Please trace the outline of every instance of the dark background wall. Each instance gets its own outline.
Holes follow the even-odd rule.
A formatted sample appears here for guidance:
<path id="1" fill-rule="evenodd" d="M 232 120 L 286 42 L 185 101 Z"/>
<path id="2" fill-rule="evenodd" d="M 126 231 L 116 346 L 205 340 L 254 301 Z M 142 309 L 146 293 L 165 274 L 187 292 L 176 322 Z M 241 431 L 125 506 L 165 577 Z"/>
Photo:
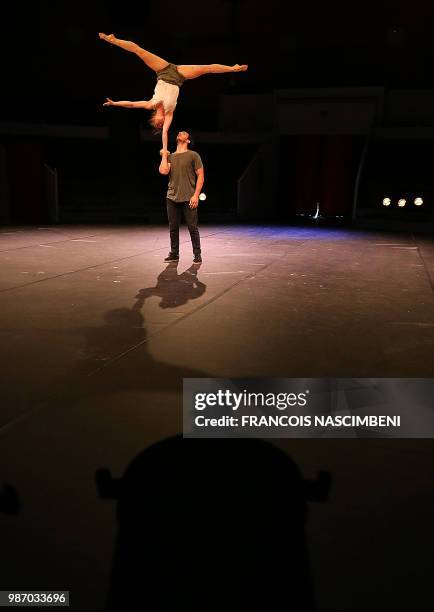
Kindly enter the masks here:
<path id="1" fill-rule="evenodd" d="M 1 117 L 19 120 L 105 124 L 108 116 L 99 105 L 107 95 L 138 99 L 153 91 L 154 77 L 135 57 L 98 41 L 97 31 L 114 31 L 118 36 L 132 39 L 175 63 L 248 62 L 251 70 L 241 78 L 229 76 L 211 77 L 189 84 L 179 109 L 189 118 L 193 110 L 196 129 L 217 127 L 218 95 L 228 91 L 258 92 L 275 88 L 356 85 L 383 85 L 393 88 L 428 88 L 434 85 L 434 43 L 432 35 L 433 4 L 428 0 L 390 0 L 373 3 L 350 3 L 342 1 L 292 3 L 276 1 L 221 0 L 155 3 L 148 1 L 125 5 L 111 0 L 77 1 L 68 4 L 45 1 L 27 5 L 21 2 L 3 4 L 1 10 L 2 34 L 1 38 L 3 91 L 0 103 Z"/>
<path id="2" fill-rule="evenodd" d="M 433 2 L 426 0 L 389 0 L 372 3 L 350 3 L 342 1 L 292 3 L 280 1 L 220 0 L 154 3 L 147 0 L 126 6 L 113 0 L 78 1 L 68 4 L 44 1 L 29 5 L 19 2 L 2 5 L 0 47 L 2 60 L 0 108 L 0 126 L 32 124 L 106 127 L 106 138 L 59 138 L 0 132 L 2 152 L 2 199 L 8 195 L 8 204 L 0 207 L 3 219 L 14 222 L 38 222 L 44 219 L 45 201 L 43 163 L 58 168 L 60 201 L 65 220 L 101 218 L 97 212 L 117 211 L 113 219 L 130 218 L 141 211 L 143 219 L 152 207 L 159 207 L 166 182 L 157 175 L 159 136 L 152 136 L 147 123 L 148 113 L 101 107 L 106 95 L 118 99 L 149 99 L 155 84 L 154 75 L 133 55 L 99 41 L 97 31 L 106 31 L 134 41 L 175 63 L 249 63 L 249 71 L 241 75 L 208 76 L 186 84 L 181 92 L 172 134 L 182 128 L 201 135 L 194 144 L 203 156 L 207 170 L 207 209 L 236 210 L 237 181 L 260 146 L 246 143 L 237 133 L 270 132 L 275 124 L 273 94 L 277 89 L 369 86 L 382 87 L 386 90 L 384 126 L 433 126 L 432 100 L 426 91 L 434 88 Z M 282 157 L 274 163 L 278 169 L 270 188 L 277 203 L 273 211 L 284 216 L 299 209 L 310 211 L 314 200 L 319 196 L 325 209 L 337 214 L 350 211 L 354 178 L 363 145 L 358 138 L 308 136 L 283 136 L 275 149 Z M 208 133 L 232 131 L 232 140 L 216 143 Z M 256 101 L 243 113 L 248 95 Z M 379 168 L 370 164 L 370 172 L 374 177 Z M 140 129 L 145 131 L 146 141 L 140 140 Z"/>

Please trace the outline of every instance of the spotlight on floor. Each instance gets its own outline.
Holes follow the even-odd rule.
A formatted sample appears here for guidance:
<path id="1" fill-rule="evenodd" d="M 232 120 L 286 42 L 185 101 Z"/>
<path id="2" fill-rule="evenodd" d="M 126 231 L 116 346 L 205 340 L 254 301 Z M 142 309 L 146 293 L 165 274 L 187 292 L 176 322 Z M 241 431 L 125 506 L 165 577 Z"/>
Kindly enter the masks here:
<path id="1" fill-rule="evenodd" d="M 399 199 L 398 204 L 399 207 L 405 207 L 406 203 L 406 199 Z"/>
<path id="2" fill-rule="evenodd" d="M 387 197 L 385 199 L 384 197 L 382 204 L 383 202 L 383 206 L 390 206 L 391 202 L 391 199 Z"/>
<path id="3" fill-rule="evenodd" d="M 417 197 L 416 199 L 415 197 L 414 203 L 416 206 L 420 206 L 423 205 L 423 198 L 421 197 Z"/>

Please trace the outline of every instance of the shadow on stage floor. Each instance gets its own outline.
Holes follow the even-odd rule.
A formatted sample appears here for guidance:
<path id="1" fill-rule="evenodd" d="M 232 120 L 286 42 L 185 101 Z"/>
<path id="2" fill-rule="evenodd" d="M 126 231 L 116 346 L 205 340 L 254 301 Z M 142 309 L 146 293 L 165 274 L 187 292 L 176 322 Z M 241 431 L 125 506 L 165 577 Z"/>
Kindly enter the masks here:
<path id="1" fill-rule="evenodd" d="M 167 228 L 105 227 L 12 229 L 0 235 L 0 351 L 2 398 L 0 421 L 0 519 L 1 588 L 71 589 L 72 608 L 80 612 L 102 612 L 112 574 L 111 600 L 116 601 L 118 586 L 135 577 L 147 580 L 161 592 L 160 569 L 186 597 L 204 596 L 204 583 L 216 594 L 200 611 L 231 609 L 220 600 L 229 587 L 228 576 L 239 588 L 238 597 L 250 597 L 250 609 L 279 610 L 278 598 L 301 611 L 313 610 L 312 583 L 319 612 L 432 611 L 433 528 L 432 440 L 334 439 L 273 441 L 274 447 L 255 441 L 190 441 L 181 449 L 183 378 L 338 377 L 433 377 L 434 299 L 433 286 L 434 240 L 408 234 L 265 227 L 212 227 L 203 232 L 203 266 L 192 268 L 189 235 L 181 235 L 181 259 L 178 265 L 162 263 L 167 252 Z M 310 505 L 307 523 L 302 481 L 322 468 L 333 474 L 333 491 L 325 505 Z M 93 475 L 103 465 L 117 476 L 128 466 L 118 501 L 118 533 L 113 505 L 98 498 Z M 131 576 L 116 565 L 130 551 Z M 170 582 L 162 595 L 170 599 Z M 142 561 L 147 571 L 137 576 Z M 274 591 L 265 588 L 274 579 Z"/>

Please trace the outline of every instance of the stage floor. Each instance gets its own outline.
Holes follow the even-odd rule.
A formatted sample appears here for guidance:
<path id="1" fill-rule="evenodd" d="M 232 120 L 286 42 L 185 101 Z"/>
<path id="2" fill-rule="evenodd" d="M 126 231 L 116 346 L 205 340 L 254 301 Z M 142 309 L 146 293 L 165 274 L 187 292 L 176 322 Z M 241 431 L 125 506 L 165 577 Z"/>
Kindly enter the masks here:
<path id="1" fill-rule="evenodd" d="M 0 516 L 2 548 L 10 562 L 6 574 L 12 588 L 66 588 L 78 591 L 79 610 L 100 611 L 106 590 L 115 531 L 114 505 L 97 499 L 93 477 L 95 470 L 106 465 L 117 476 L 143 447 L 181 431 L 182 377 L 434 377 L 434 239 L 409 235 L 321 228 L 203 226 L 202 231 L 203 265 L 193 267 L 189 235 L 182 229 L 180 262 L 168 265 L 163 260 L 169 251 L 167 227 L 60 226 L 33 228 L 10 228 L 0 231 L 0 304 L 2 407 L 0 419 L 0 481 L 16 485 L 24 505 L 20 517 Z M 348 611 L 348 601 L 333 602 L 321 566 L 331 563 L 340 581 L 361 579 L 366 570 L 353 555 L 365 545 L 367 534 L 384 542 L 384 555 L 373 560 L 372 575 L 386 563 L 395 565 L 396 611 L 413 609 L 407 566 L 401 567 L 398 543 L 390 529 L 392 509 L 400 505 L 419 533 L 403 542 L 420 582 L 432 569 L 421 551 L 419 537 L 432 547 L 432 534 L 425 531 L 433 505 L 430 441 L 284 441 L 308 478 L 319 469 L 330 469 L 340 480 L 337 498 L 311 514 L 312 561 L 323 603 L 319 610 Z M 359 600 L 350 602 L 353 612 L 372 609 L 372 600 L 378 601 L 377 585 L 364 581 Z M 343 537 L 351 522 L 345 507 L 349 499 L 358 500 L 351 519 L 365 521 L 358 542 Z M 411 495 L 423 496 L 426 513 L 408 505 Z M 378 500 L 382 503 L 382 516 L 374 520 Z M 343 534 L 336 523 L 338 515 L 345 527 Z M 354 452 L 354 444 L 365 445 L 359 454 Z M 393 526 L 399 530 L 400 510 Z M 88 579 L 90 565 L 95 571 Z"/>

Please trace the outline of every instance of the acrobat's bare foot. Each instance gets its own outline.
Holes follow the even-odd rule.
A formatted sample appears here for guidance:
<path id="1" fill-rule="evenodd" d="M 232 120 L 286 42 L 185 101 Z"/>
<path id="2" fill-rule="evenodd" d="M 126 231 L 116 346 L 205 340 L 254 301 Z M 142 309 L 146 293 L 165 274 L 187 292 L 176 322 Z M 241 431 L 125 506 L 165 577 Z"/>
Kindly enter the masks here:
<path id="1" fill-rule="evenodd" d="M 234 72 L 238 72 L 247 71 L 248 67 L 248 65 L 242 65 L 236 64 L 232 67 L 233 71 Z"/>
<path id="2" fill-rule="evenodd" d="M 116 38 L 114 35 L 114 34 L 107 35 L 104 33 L 99 33 L 99 38 L 113 44 L 115 42 Z"/>

